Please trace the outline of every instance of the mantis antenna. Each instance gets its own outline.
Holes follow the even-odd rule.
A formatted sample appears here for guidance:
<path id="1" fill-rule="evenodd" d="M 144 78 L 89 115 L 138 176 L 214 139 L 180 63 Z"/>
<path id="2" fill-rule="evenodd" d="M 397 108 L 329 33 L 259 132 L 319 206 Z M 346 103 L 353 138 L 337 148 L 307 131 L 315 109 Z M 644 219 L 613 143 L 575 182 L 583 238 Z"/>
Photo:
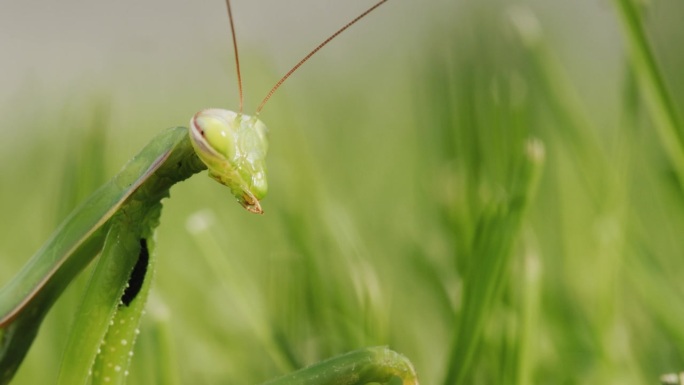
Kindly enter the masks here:
<path id="1" fill-rule="evenodd" d="M 229 22 L 232 39 L 233 44 L 237 75 L 239 94 L 239 111 L 240 115 L 243 111 L 244 100 L 242 83 L 237 43 L 234 25 L 231 7 L 230 0 L 226 0 L 227 9 L 229 18 Z"/>
<path id="2" fill-rule="evenodd" d="M 341 33 L 388 0 L 381 0 L 345 25 L 317 46 L 285 74 L 268 93 L 257 109 L 254 116 L 243 115 L 243 92 L 237 45 L 230 1 L 226 1 L 234 50 L 239 88 L 240 108 L 238 113 L 228 110 L 213 108 L 203 110 L 194 115 L 190 122 L 189 131 L 192 145 L 200 159 L 207 165 L 209 176 L 228 187 L 241 205 L 251 212 L 263 213 L 259 201 L 265 197 L 267 190 L 265 159 L 268 147 L 267 127 L 258 119 L 258 115 L 274 93 L 294 72 L 317 52 Z"/>
<path id="3" fill-rule="evenodd" d="M 363 18 L 388 0 L 381 0 L 349 22 L 317 46 L 302 59 L 279 80 L 262 101 L 256 110 L 255 116 L 259 115 L 265 105 L 278 88 L 300 67 L 322 48 L 347 29 Z M 231 8 L 230 4 L 230 0 L 226 0 L 235 55 L 240 99 L 240 114 L 243 110 L 243 93 L 239 62 L 237 45 L 234 28 Z"/>
<path id="4" fill-rule="evenodd" d="M 317 52 L 340 34 L 388 0 L 380 0 L 380 1 L 349 22 L 321 43 L 302 59 L 278 81 L 274 87 L 269 92 L 256 110 L 255 116 L 258 116 L 264 106 L 274 93 L 296 70 L 313 56 Z"/>

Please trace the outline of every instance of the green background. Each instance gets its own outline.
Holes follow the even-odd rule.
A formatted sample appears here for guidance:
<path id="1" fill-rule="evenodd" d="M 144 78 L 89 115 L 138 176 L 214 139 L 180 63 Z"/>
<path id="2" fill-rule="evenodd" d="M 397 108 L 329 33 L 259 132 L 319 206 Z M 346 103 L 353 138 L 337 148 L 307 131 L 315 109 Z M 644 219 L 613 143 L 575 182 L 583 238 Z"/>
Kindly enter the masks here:
<path id="1" fill-rule="evenodd" d="M 202 174 L 172 189 L 157 236 L 159 264 L 129 383 L 200 384 L 257 383 L 321 359 L 365 346 L 389 345 L 414 361 L 423 384 L 456 383 L 448 372 L 462 373 L 461 382 L 471 384 L 656 383 L 662 374 L 684 370 L 684 203 L 680 175 L 664 148 L 680 145 L 662 140 L 648 95 L 636 80 L 641 70 L 631 66 L 616 1 L 391 1 L 308 62 L 274 97 L 260 117 L 270 129 L 269 190 L 262 217 L 244 212 L 227 190 Z M 223 5 L 220 1 L 93 4 L 30 2 L 33 8 L 14 0 L 3 4 L 1 24 L 3 55 L 1 82 L 0 182 L 0 283 L 7 282 L 75 206 L 111 176 L 162 128 L 186 124 L 196 111 L 208 107 L 237 108 L 237 94 Z M 234 1 L 249 113 L 279 76 L 320 40 L 368 6 L 370 2 Z M 640 4 L 648 40 L 676 111 L 684 104 L 683 3 L 671 0 Z M 84 273 L 52 310 L 16 379 L 15 384 L 52 383 L 88 272 Z M 535 194 L 520 174 L 530 137 L 539 139 L 545 148 L 545 163 Z"/>

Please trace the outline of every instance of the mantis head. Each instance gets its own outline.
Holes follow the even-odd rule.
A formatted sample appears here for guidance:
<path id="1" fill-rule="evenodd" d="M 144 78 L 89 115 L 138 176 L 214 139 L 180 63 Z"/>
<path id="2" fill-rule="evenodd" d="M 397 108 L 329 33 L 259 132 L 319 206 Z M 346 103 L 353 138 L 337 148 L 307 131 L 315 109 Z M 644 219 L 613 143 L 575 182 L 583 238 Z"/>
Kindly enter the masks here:
<path id="1" fill-rule="evenodd" d="M 265 158 L 268 148 L 266 127 L 257 117 L 274 92 L 303 64 L 323 47 L 348 28 L 388 0 L 381 0 L 341 28 L 321 43 L 302 59 L 276 83 L 257 108 L 254 116 L 243 115 L 243 97 L 241 73 L 230 0 L 226 0 L 235 57 L 240 103 L 239 113 L 221 109 L 206 109 L 195 114 L 190 123 L 190 137 L 193 148 L 199 157 L 207 166 L 211 177 L 230 188 L 234 196 L 250 212 L 263 213 L 259 201 L 266 195 L 267 189 Z"/>
<path id="2" fill-rule="evenodd" d="M 240 204 L 250 212 L 263 213 L 259 202 L 266 195 L 267 187 L 265 159 L 268 148 L 267 128 L 258 118 L 222 109 L 206 109 L 195 114 L 190 123 L 190 137 L 193 148 L 201 160 L 207 165 L 210 177 L 229 187 Z"/>

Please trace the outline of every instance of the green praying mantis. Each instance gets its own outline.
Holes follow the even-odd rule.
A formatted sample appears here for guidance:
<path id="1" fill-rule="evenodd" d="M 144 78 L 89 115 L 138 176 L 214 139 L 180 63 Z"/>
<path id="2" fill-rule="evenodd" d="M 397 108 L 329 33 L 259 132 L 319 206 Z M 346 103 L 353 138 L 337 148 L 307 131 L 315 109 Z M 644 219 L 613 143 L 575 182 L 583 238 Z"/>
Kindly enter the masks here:
<path id="1" fill-rule="evenodd" d="M 206 108 L 193 116 L 188 129 L 180 127 L 168 129 L 158 135 L 124 166 L 122 170 L 69 215 L 45 244 L 0 292 L 0 384 L 9 384 L 36 336 L 44 316 L 72 280 L 99 254 L 68 340 L 57 383 L 61 385 L 92 384 L 125 384 L 139 323 L 149 291 L 155 261 L 153 233 L 160 220 L 161 202 L 173 185 L 207 168 L 210 177 L 229 188 L 239 203 L 251 213 L 263 213 L 260 203 L 267 191 L 265 159 L 268 147 L 266 126 L 258 119 L 258 114 L 276 89 L 308 59 L 331 40 L 386 1 L 380 1 L 325 40 L 288 72 L 271 90 L 252 117 L 242 113 L 243 95 L 237 47 L 230 2 L 226 0 L 236 63 L 240 100 L 240 112 Z M 272 381 L 270 385 L 311 384 L 418 384 L 415 372 L 410 362 L 403 356 L 383 347 L 363 349 L 330 359 Z"/>

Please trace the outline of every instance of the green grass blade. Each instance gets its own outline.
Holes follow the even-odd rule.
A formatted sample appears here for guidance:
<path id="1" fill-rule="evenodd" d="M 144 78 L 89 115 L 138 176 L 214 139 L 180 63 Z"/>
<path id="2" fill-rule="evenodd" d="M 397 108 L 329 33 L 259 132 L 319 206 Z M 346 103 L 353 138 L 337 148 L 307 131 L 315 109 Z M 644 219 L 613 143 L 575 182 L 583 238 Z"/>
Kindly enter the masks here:
<path id="1" fill-rule="evenodd" d="M 179 364 L 176 354 L 173 331 L 170 326 L 170 311 L 159 298 L 152 296 L 147 307 L 145 322 L 141 330 L 140 341 L 135 345 L 140 347 L 140 351 L 136 353 L 136 358 L 131 369 L 131 373 L 138 371 L 137 376 L 145 378 L 141 382 L 149 385 L 153 384 L 162 385 L 180 385 Z"/>
<path id="2" fill-rule="evenodd" d="M 665 149 L 672 165 L 676 171 L 680 185 L 684 187 L 684 129 L 680 115 L 673 102 L 648 41 L 637 6 L 633 0 L 615 0 L 615 4 L 618 11 L 629 49 L 631 61 L 635 74 L 644 93 L 644 98 L 657 130 L 661 143 Z"/>
<path id="3" fill-rule="evenodd" d="M 524 160 L 518 170 L 518 174 L 513 183 L 508 198 L 503 201 L 492 204 L 480 219 L 472 250 L 473 255 L 477 260 L 466 274 L 464 281 L 464 303 L 459 323 L 447 365 L 448 369 L 444 384 L 448 385 L 464 383 L 468 379 L 478 346 L 481 341 L 483 328 L 488 321 L 495 303 L 507 279 L 512 256 L 512 249 L 518 235 L 528 205 L 536 189 L 544 157 L 543 145 L 538 141 L 530 141 L 526 150 Z"/>

